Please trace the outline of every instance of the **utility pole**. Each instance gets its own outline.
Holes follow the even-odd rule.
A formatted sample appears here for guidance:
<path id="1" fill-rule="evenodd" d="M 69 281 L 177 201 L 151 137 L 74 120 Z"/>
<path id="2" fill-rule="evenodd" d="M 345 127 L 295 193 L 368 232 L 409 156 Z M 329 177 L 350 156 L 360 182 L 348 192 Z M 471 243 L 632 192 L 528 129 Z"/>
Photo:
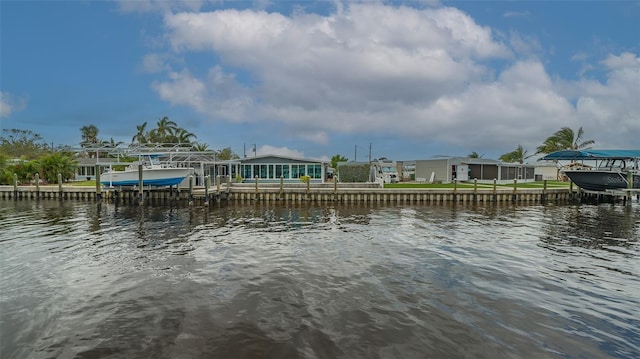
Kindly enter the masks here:
<path id="1" fill-rule="evenodd" d="M 370 141 L 369 150 L 369 162 L 373 161 L 372 160 L 372 144 Z"/>
<path id="2" fill-rule="evenodd" d="M 357 162 L 357 145 L 355 145 L 354 154 L 354 162 Z"/>

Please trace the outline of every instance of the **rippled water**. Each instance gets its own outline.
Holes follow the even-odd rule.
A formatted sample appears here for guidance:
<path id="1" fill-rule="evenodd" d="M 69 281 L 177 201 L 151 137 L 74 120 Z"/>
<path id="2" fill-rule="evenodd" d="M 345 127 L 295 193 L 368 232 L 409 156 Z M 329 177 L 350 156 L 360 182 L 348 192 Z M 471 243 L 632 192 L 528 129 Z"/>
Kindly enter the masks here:
<path id="1" fill-rule="evenodd" d="M 46 201 L 0 201 L 0 358 L 522 358 L 625 358 L 640 357 L 640 205 L 561 206 L 459 205 L 396 206 L 234 205 L 211 208 L 117 206 L 110 204 Z"/>

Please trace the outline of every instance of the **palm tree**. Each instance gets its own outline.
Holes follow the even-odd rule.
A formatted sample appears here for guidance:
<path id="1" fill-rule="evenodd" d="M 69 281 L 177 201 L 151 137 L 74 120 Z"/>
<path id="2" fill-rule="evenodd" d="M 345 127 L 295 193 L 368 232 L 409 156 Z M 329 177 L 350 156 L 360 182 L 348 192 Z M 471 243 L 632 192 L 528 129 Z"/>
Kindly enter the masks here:
<path id="1" fill-rule="evenodd" d="M 209 145 L 205 143 L 196 142 L 192 144 L 192 147 L 193 151 L 200 152 L 204 152 L 209 151 L 208 147 Z"/>
<path id="2" fill-rule="evenodd" d="M 166 141 L 173 132 L 178 129 L 177 124 L 169 119 L 167 116 L 163 116 L 157 123 L 156 133 L 161 141 L 158 142 L 170 142 Z"/>
<path id="3" fill-rule="evenodd" d="M 99 129 L 94 125 L 87 125 L 89 126 L 84 126 L 80 128 L 81 134 L 81 140 L 82 138 L 81 147 L 91 147 L 99 142 L 98 139 L 98 135 Z"/>
<path id="4" fill-rule="evenodd" d="M 591 148 L 589 146 L 596 142 L 593 140 L 582 140 L 584 132 L 581 126 L 576 135 L 570 127 L 563 127 L 545 140 L 541 146 L 537 147 L 537 153 L 542 153 L 546 154 L 561 150 L 565 150 L 569 149 L 573 150 L 586 149 Z"/>
<path id="5" fill-rule="evenodd" d="M 170 142 L 182 144 L 191 144 L 191 138 L 197 138 L 197 136 L 196 135 L 181 128 L 176 128 L 171 136 L 172 137 Z"/>
<path id="6" fill-rule="evenodd" d="M 470 158 L 481 158 L 484 156 L 479 154 L 475 151 L 472 152 L 472 153 L 467 156 Z"/>
<path id="7" fill-rule="evenodd" d="M 504 162 L 514 163 L 516 162 L 522 164 L 528 158 L 532 156 L 527 156 L 528 151 L 523 149 L 522 145 L 518 145 L 518 146 L 514 151 L 506 153 L 502 155 L 501 155 L 499 159 Z"/>
<path id="8" fill-rule="evenodd" d="M 132 140 L 132 144 L 136 142 L 136 140 L 138 144 L 140 144 L 148 142 L 147 140 L 148 134 L 146 131 L 147 122 L 146 121 L 142 124 L 136 126 L 137 132 L 137 134 L 133 136 Z"/>

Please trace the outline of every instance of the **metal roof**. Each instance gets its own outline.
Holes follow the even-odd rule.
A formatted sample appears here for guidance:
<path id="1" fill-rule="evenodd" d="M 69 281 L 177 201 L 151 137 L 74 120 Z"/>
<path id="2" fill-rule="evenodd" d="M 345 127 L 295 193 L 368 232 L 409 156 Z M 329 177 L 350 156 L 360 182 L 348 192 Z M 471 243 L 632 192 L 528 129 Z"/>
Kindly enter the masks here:
<path id="1" fill-rule="evenodd" d="M 623 159 L 640 158 L 640 148 L 635 150 L 562 150 L 551 153 L 541 158 L 540 160 L 588 160 L 611 159 Z"/>

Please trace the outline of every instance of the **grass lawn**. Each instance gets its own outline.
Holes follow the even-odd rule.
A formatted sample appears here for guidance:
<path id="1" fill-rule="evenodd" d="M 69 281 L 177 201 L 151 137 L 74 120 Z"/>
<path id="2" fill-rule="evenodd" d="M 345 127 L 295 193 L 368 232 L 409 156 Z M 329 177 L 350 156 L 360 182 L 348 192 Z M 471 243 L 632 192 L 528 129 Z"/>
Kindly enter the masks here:
<path id="1" fill-rule="evenodd" d="M 440 183 L 419 183 L 412 182 L 408 183 L 385 184 L 383 188 L 434 188 L 438 189 L 443 188 L 454 188 L 454 183 L 448 183 L 444 184 Z M 518 188 L 544 188 L 544 181 L 535 181 L 537 182 L 521 183 L 516 184 Z M 569 188 L 569 182 L 555 181 L 547 181 L 547 188 Z M 473 182 L 467 182 L 465 183 L 458 183 L 457 188 L 473 188 L 474 186 Z M 478 183 L 478 188 L 493 188 L 493 183 Z M 497 187 L 506 187 L 513 188 L 513 182 L 506 184 L 498 184 Z"/>
<path id="2" fill-rule="evenodd" d="M 74 181 L 66 183 L 66 185 L 77 186 L 95 186 L 96 184 L 95 180 L 91 180 L 87 181 Z"/>

